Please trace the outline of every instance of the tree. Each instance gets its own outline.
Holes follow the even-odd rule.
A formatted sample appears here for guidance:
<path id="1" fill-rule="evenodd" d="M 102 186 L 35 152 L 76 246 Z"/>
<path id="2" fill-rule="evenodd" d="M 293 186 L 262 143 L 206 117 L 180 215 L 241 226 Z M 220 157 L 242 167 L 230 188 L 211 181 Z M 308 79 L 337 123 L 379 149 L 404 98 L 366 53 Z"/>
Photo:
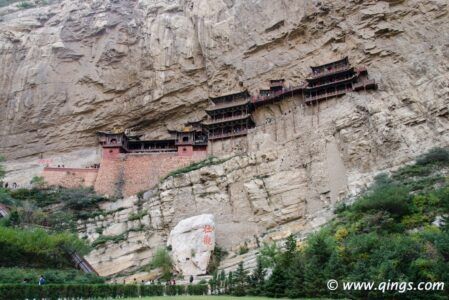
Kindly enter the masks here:
<path id="1" fill-rule="evenodd" d="M 45 185 L 45 181 L 43 177 L 41 176 L 34 176 L 30 182 L 30 183 L 34 188 L 38 188 L 39 189 L 44 187 Z"/>
<path id="2" fill-rule="evenodd" d="M 233 292 L 234 284 L 234 278 L 233 273 L 231 270 L 228 274 L 228 277 L 226 281 L 225 288 L 225 293 L 230 294 Z"/>
<path id="3" fill-rule="evenodd" d="M 150 264 L 151 269 L 160 268 L 161 268 L 162 272 L 162 279 L 167 280 L 171 279 L 172 276 L 173 266 L 172 260 L 167 250 L 163 248 L 159 248 L 156 252 Z"/>
<path id="4" fill-rule="evenodd" d="M 232 294 L 238 296 L 245 296 L 247 292 L 248 275 L 248 271 L 244 269 L 243 264 L 243 262 L 240 262 L 237 269 L 234 274 L 234 289 Z"/>
<path id="5" fill-rule="evenodd" d="M 263 267 L 266 268 L 273 268 L 278 260 L 280 256 L 280 251 L 276 244 L 274 243 L 270 244 L 264 243 L 264 245 L 261 249 L 260 252 L 261 262 Z"/>
<path id="6" fill-rule="evenodd" d="M 302 255 L 298 252 L 293 259 L 289 269 L 288 276 L 286 292 L 286 296 L 290 298 L 299 298 L 305 296 L 304 289 L 304 260 Z"/>
<path id="7" fill-rule="evenodd" d="M 296 238 L 292 235 L 290 235 L 287 239 L 285 243 L 285 251 L 282 255 L 282 264 L 283 264 L 285 268 L 290 268 L 292 262 L 297 252 L 296 249 L 297 241 L 296 243 Z"/>
<path id="8" fill-rule="evenodd" d="M 257 263 L 256 267 L 253 272 L 253 273 L 250 277 L 250 289 L 249 293 L 252 295 L 261 295 L 263 290 L 263 286 L 265 282 L 266 271 L 262 264 L 262 260 L 260 255 L 257 258 Z"/>
<path id="9" fill-rule="evenodd" d="M 284 269 L 281 265 L 282 264 L 276 264 L 276 265 L 270 277 L 266 283 L 264 287 L 265 292 L 266 296 L 279 298 L 285 296 L 285 291 L 287 284 L 287 275 Z"/>
<path id="10" fill-rule="evenodd" d="M 322 229 L 321 231 L 309 237 L 304 252 L 304 288 L 308 296 L 325 295 L 328 291 L 325 284 L 331 277 L 327 272 L 328 268 L 327 268 L 329 261 L 335 250 L 336 246 L 332 238 L 326 229 Z"/>

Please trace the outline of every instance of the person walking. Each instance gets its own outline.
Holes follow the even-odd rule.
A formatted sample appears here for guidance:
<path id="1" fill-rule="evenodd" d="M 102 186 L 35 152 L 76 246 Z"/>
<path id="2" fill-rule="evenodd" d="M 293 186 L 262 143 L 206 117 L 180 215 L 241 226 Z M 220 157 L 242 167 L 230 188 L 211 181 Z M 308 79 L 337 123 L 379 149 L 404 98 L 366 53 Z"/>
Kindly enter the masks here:
<path id="1" fill-rule="evenodd" d="M 46 282 L 46 281 L 43 275 L 41 275 L 38 282 L 39 286 L 41 286 L 45 284 Z"/>

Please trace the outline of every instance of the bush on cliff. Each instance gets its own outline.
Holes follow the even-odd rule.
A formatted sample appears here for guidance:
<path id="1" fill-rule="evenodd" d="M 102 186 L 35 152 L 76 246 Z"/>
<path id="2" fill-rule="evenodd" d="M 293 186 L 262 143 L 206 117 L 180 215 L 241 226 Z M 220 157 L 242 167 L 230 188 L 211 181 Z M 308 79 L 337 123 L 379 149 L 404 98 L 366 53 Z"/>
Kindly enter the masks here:
<path id="1" fill-rule="evenodd" d="M 24 268 L 12 267 L 10 268 L 0 267 L 0 284 L 13 284 L 22 283 L 25 281 L 31 284 L 37 284 L 38 279 L 42 274 L 46 279 L 47 283 L 56 284 L 97 284 L 104 283 L 104 279 L 93 274 L 86 274 L 81 271 L 73 269 L 40 269 Z"/>
<path id="2" fill-rule="evenodd" d="M 399 282 L 448 282 L 449 256 L 449 222 L 445 222 L 449 214 L 449 179 L 444 177 L 449 169 L 448 150 L 437 149 L 419 157 L 416 164 L 405 167 L 393 173 L 391 177 L 384 174 L 377 177 L 374 184 L 351 205 L 341 205 L 335 212 L 335 217 L 329 224 L 310 236 L 297 247 L 293 237 L 289 238 L 283 247 L 266 246 L 261 249 L 260 264 L 272 270 L 271 276 L 257 289 L 252 288 L 251 278 L 256 275 L 257 268 L 248 279 L 248 285 L 240 285 L 239 294 L 249 293 L 277 297 L 306 297 L 359 298 L 444 299 L 449 296 L 448 291 L 386 290 L 357 291 L 329 290 L 326 285 L 329 279 L 337 279 L 341 286 L 342 282 Z M 232 291 L 236 290 L 235 275 L 232 280 L 227 283 L 232 285 L 226 290 Z"/>
<path id="3" fill-rule="evenodd" d="M 19 266 L 30 267 L 71 267 L 72 264 L 64 249 L 69 249 L 77 252 L 82 255 L 88 252 L 89 248 L 84 242 L 80 240 L 74 235 L 67 233 L 50 234 L 41 229 L 32 229 L 34 230 L 11 228 L 0 226 L 0 266 L 8 266 L 15 267 Z"/>
<path id="4" fill-rule="evenodd" d="M 233 157 L 229 157 L 224 159 L 219 159 L 213 156 L 212 156 L 200 161 L 191 163 L 191 164 L 185 167 L 180 168 L 169 173 L 164 179 L 172 176 L 174 177 L 200 169 L 204 167 L 221 164 L 232 158 Z"/>
<path id="5" fill-rule="evenodd" d="M 156 252 L 149 266 L 151 270 L 152 269 L 161 268 L 162 272 L 162 277 L 160 277 L 164 280 L 168 280 L 172 278 L 173 267 L 173 263 L 170 255 L 167 249 L 161 248 L 159 248 Z"/>

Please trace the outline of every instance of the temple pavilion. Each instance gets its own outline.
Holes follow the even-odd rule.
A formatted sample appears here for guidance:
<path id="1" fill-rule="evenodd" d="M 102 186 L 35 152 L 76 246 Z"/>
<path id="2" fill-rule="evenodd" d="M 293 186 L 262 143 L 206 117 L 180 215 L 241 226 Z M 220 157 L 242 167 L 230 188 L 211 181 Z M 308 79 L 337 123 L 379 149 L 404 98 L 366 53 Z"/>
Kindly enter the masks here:
<path id="1" fill-rule="evenodd" d="M 207 128 L 208 136 L 211 141 L 247 135 L 248 129 L 255 127 L 255 124 L 252 118 L 251 114 L 254 109 L 249 93 L 245 91 L 243 92 L 231 94 L 219 97 L 211 98 L 211 105 L 205 110 L 209 118 L 202 125 Z"/>
<path id="2" fill-rule="evenodd" d="M 363 89 L 376 89 L 377 86 L 374 80 L 369 80 L 367 74 L 366 68 L 354 68 L 349 62 L 348 57 L 343 58 L 343 59 L 322 65 L 311 67 L 312 71 L 311 75 L 307 79 L 306 77 L 307 85 L 303 88 L 304 100 L 306 104 L 313 104 L 334 97 L 342 96 L 351 91 L 357 91 Z"/>
<path id="3" fill-rule="evenodd" d="M 277 102 L 297 94 L 303 94 L 304 104 L 315 104 L 330 98 L 342 96 L 349 92 L 354 91 L 377 89 L 377 84 L 373 79 L 369 79 L 367 69 L 363 67 L 354 67 L 349 63 L 348 56 L 342 59 L 321 65 L 311 67 L 312 72 L 303 82 L 295 86 L 287 86 L 284 79 L 270 80 L 268 89 L 261 89 L 257 95 L 253 97 L 246 91 L 210 98 L 210 105 L 206 110 L 208 120 L 187 123 L 181 130 L 169 130 L 173 138 L 160 140 L 140 140 L 141 136 L 131 136 L 124 133 L 104 132 L 98 132 L 99 140 L 104 149 L 109 149 L 110 155 L 116 153 L 141 153 L 164 152 L 177 152 L 181 155 L 190 155 L 197 151 L 207 151 L 208 141 L 214 141 L 247 135 L 249 129 L 255 127 L 255 123 L 252 117 L 253 110 L 263 105 Z"/>

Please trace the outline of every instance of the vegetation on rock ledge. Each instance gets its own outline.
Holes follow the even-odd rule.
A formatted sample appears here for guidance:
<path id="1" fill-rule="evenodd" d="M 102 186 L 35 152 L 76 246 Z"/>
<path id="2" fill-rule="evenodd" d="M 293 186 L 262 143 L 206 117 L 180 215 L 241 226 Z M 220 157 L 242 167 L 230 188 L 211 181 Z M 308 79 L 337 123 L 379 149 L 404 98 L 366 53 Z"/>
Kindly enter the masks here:
<path id="1" fill-rule="evenodd" d="M 449 283 L 449 251 L 449 184 L 447 174 L 449 170 L 449 151 L 445 149 L 435 149 L 418 158 L 416 164 L 406 166 L 389 176 L 385 174 L 376 177 L 375 183 L 351 205 L 341 205 L 336 210 L 336 216 L 333 221 L 303 242 L 298 244 L 293 236 L 289 236 L 283 248 L 279 248 L 274 245 L 267 245 L 262 249 L 256 270 L 250 275 L 244 270 L 241 264 L 236 271 L 225 276 L 216 271 L 211 283 L 214 293 L 226 293 L 236 295 L 265 295 L 271 297 L 308 297 L 357 298 L 446 299 L 449 291 L 406 291 L 402 287 L 395 290 L 352 291 L 349 293 L 340 289 L 329 291 L 325 283 L 331 278 L 340 282 L 388 282 L 440 282 Z M 264 275 L 267 266 L 271 268 L 273 274 L 266 280 Z"/>

